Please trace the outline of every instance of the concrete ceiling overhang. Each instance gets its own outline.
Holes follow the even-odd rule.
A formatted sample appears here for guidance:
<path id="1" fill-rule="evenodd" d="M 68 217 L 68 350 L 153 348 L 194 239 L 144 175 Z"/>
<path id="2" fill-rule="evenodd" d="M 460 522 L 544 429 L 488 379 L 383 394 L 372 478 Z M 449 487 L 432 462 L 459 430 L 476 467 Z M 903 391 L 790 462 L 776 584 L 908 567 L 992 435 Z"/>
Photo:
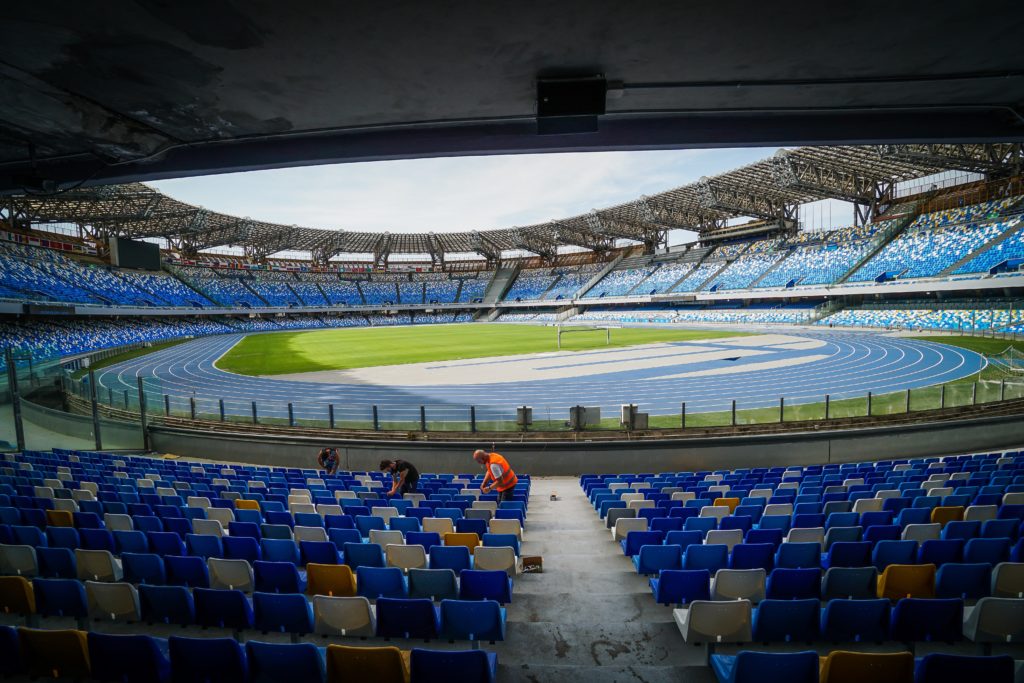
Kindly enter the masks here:
<path id="1" fill-rule="evenodd" d="M 1020 46 L 1024 5 L 1014 1 L 825 3 L 796 0 L 784 3 L 573 0 L 516 3 L 398 0 L 389 3 L 256 0 L 112 0 L 105 2 L 32 1 L 3 3 L 0 14 L 0 192 L 155 179 L 197 174 L 333 162 L 432 156 L 557 151 L 763 145 L 1018 141 L 1024 138 L 1024 52 Z M 537 77 L 600 74 L 615 84 L 595 133 L 538 135 L 536 115 Z"/>

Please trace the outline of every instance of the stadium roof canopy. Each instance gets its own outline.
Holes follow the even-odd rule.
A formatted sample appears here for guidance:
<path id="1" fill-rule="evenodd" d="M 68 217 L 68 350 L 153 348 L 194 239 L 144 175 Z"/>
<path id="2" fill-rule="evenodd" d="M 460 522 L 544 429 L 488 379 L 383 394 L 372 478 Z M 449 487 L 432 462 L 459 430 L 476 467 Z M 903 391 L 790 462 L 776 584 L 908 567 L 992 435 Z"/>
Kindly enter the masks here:
<path id="1" fill-rule="evenodd" d="M 781 151 L 766 159 L 687 185 L 581 215 L 524 227 L 464 232 L 400 234 L 318 229 L 276 224 L 218 213 L 173 199 L 141 183 L 75 189 L 49 196 L 22 195 L 9 198 L 9 209 L 16 219 L 37 223 L 77 223 L 99 234 L 139 238 L 166 238 L 181 254 L 192 255 L 204 249 L 227 245 L 244 247 L 247 255 L 259 259 L 284 251 L 311 251 L 314 260 L 325 263 L 337 254 L 373 254 L 375 263 L 383 264 L 394 253 L 430 254 L 434 261 L 443 261 L 445 254 L 475 252 L 494 260 L 509 250 L 523 250 L 550 257 L 563 245 L 576 245 L 596 251 L 610 250 L 620 238 L 654 246 L 660 244 L 670 229 L 689 229 L 707 235 L 724 226 L 728 219 L 742 216 L 779 221 L 795 218 L 798 205 L 832 197 L 856 203 L 860 217 L 867 219 L 891 201 L 896 184 L 951 169 L 991 174 L 1019 173 L 1024 163 L 1024 148 L 1019 144 L 951 145 L 888 145 L 869 147 L 808 147 Z"/>
<path id="2" fill-rule="evenodd" d="M 781 3 L 588 0 L 486 2 L 399 0 L 392 2 L 281 2 L 277 0 L 111 0 L 100 2 L 33 1 L 4 3 L 0 11 L 0 193 L 130 182 L 208 173 L 355 160 L 540 151 L 677 148 L 683 147 L 1014 142 L 1024 138 L 1024 66 L 1020 59 L 1020 27 L 1024 21 L 1024 5 L 1017 0 L 954 2 L 863 0 L 854 4 L 799 0 Z M 584 79 L 576 90 L 560 78 Z"/>

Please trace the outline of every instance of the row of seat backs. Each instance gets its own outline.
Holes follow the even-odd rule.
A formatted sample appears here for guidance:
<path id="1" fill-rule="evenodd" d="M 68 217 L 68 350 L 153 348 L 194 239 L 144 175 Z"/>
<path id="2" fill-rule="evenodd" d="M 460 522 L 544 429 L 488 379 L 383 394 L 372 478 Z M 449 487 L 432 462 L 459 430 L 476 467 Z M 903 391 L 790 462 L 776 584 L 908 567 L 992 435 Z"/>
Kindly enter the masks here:
<path id="1" fill-rule="evenodd" d="M 125 680 L 130 682 L 187 683 L 200 680 L 263 683 L 286 680 L 296 683 L 320 683 L 355 680 L 372 680 L 381 683 L 431 683 L 456 680 L 468 683 L 493 683 L 496 675 L 496 655 L 479 650 L 443 651 L 420 649 L 404 652 L 394 647 L 355 647 L 332 644 L 322 650 L 309 643 L 287 644 L 250 641 L 243 646 L 231 638 L 193 638 L 170 636 L 163 648 L 157 639 L 143 635 L 118 635 L 72 630 L 46 630 L 0 627 L 0 674 L 54 677 L 73 679 Z"/>
<path id="2" fill-rule="evenodd" d="M 993 683 L 1011 683 L 1014 679 L 1014 660 L 1010 655 L 990 656 L 969 656 L 940 653 L 929 654 L 916 660 L 912 653 L 870 653 L 835 650 L 823 658 L 813 651 L 789 653 L 773 653 L 742 651 L 735 655 L 711 655 L 710 665 L 720 683 L 865 683 L 949 683 L 971 680 L 981 680 Z"/>

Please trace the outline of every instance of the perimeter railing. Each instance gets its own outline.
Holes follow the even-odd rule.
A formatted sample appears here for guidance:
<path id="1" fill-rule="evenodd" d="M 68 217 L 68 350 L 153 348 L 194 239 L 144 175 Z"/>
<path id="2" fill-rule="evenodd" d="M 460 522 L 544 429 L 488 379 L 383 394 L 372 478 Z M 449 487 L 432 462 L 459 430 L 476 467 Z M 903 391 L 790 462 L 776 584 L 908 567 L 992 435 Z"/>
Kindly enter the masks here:
<path id="1" fill-rule="evenodd" d="M 80 434 L 102 448 L 103 418 L 136 425 L 146 438 L 148 424 L 188 422 L 200 427 L 243 429 L 247 426 L 325 430 L 344 432 L 424 432 L 450 433 L 509 432 L 638 431 L 725 428 L 746 425 L 802 423 L 813 429 L 818 422 L 903 415 L 1024 399 L 1024 359 L 1013 354 L 971 376 L 942 384 L 896 391 L 847 392 L 839 394 L 802 393 L 778 396 L 773 399 L 680 395 L 654 405 L 609 406 L 577 405 L 571 402 L 527 406 L 424 403 L 367 404 L 274 400 L 256 395 L 246 401 L 196 393 L 183 393 L 178 385 L 168 388 L 155 378 L 127 378 L 130 383 L 116 388 L 100 385 L 92 371 L 81 369 L 74 373 L 62 366 L 62 359 L 40 358 L 8 351 L 4 360 L 5 377 L 0 383 L 0 403 L 9 403 L 19 432 L 8 440 L 24 448 L 19 402 L 27 394 L 48 396 L 48 406 L 92 418 L 92 427 Z M 980 336 L 1004 338 L 1000 333 L 974 331 Z"/>

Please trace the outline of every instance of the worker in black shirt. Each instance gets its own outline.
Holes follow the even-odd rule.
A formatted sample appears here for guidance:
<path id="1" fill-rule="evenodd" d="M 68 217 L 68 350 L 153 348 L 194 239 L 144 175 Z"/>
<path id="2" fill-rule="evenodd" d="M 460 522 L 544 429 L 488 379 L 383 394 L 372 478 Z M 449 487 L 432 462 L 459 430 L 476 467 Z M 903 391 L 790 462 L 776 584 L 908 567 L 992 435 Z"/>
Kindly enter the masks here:
<path id="1" fill-rule="evenodd" d="M 393 496 L 397 493 L 404 494 L 416 491 L 419 477 L 419 473 L 415 466 L 408 462 L 403 460 L 382 460 L 380 463 L 380 470 L 388 472 L 392 475 L 394 484 L 387 496 Z"/>

